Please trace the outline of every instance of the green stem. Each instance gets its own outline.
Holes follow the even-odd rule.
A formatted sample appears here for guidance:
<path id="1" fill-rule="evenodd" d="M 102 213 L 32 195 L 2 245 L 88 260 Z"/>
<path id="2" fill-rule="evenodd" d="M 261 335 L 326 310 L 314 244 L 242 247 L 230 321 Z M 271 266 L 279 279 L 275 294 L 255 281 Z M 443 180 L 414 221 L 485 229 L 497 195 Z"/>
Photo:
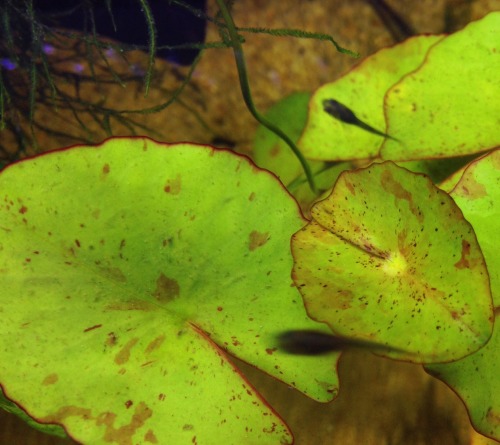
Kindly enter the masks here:
<path id="1" fill-rule="evenodd" d="M 148 56 L 149 58 L 145 81 L 145 92 L 144 96 L 147 97 L 149 92 L 150 85 L 152 78 L 153 71 L 155 59 L 156 47 L 156 30 L 155 26 L 154 17 L 147 1 L 143 0 L 139 0 L 139 4 L 140 3 L 147 21 L 149 41 L 149 49 Z"/>
<path id="2" fill-rule="evenodd" d="M 311 190 L 316 194 L 316 189 L 312 173 L 309 165 L 304 157 L 294 142 L 278 127 L 269 121 L 258 112 L 253 102 L 247 73 L 243 49 L 241 44 L 240 37 L 237 32 L 235 24 L 224 0 L 217 0 L 218 7 L 227 27 L 227 30 L 234 53 L 241 89 L 245 103 L 247 107 L 255 119 L 262 125 L 282 139 L 291 149 L 301 164 L 307 178 Z"/>

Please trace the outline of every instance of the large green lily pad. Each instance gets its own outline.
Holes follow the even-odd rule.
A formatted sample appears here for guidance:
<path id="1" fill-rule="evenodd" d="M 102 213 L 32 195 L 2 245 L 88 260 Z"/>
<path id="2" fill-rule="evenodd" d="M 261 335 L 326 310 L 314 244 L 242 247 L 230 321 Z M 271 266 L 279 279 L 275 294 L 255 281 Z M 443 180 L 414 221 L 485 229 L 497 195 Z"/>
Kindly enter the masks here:
<path id="1" fill-rule="evenodd" d="M 406 351 L 389 355 L 417 362 L 438 362 L 455 360 L 475 351 L 486 343 L 492 333 L 493 313 L 486 265 L 473 230 L 449 195 L 434 186 L 426 176 L 412 173 L 390 162 L 341 174 L 330 196 L 313 207 L 311 222 L 293 236 L 292 247 L 295 262 L 293 275 L 311 317 L 326 323 L 338 334 L 374 341 Z"/>
<path id="2" fill-rule="evenodd" d="M 500 105 L 500 58 L 498 54 L 498 48 L 500 29 L 500 12 L 496 12 L 468 25 L 462 30 L 444 39 L 430 49 L 423 65 L 417 70 L 405 77 L 390 89 L 386 98 L 386 111 L 389 133 L 404 143 L 387 139 L 381 151 L 382 159 L 407 160 L 427 158 L 439 158 L 477 153 L 498 146 L 500 139 L 499 127 Z"/>
<path id="3" fill-rule="evenodd" d="M 384 99 L 387 90 L 409 72 L 417 68 L 423 61 L 426 53 L 430 47 L 440 41 L 444 37 L 427 35 L 414 37 L 401 44 L 381 50 L 369 57 L 341 78 L 318 89 L 311 99 L 307 124 L 299 142 L 300 147 L 307 159 L 328 160 L 342 160 L 371 158 L 377 156 L 385 138 L 366 131 L 357 126 L 344 123 L 334 119 L 323 110 L 322 102 L 326 99 L 335 99 L 350 108 L 358 118 L 378 130 L 385 132 Z"/>
<path id="4" fill-rule="evenodd" d="M 474 228 L 486 260 L 490 276 L 492 294 L 495 306 L 496 320 L 493 335 L 487 345 L 476 353 L 454 363 L 428 366 L 426 368 L 431 374 L 438 377 L 450 385 L 465 402 L 474 427 L 483 434 L 500 440 L 500 379 L 499 375 L 500 363 L 500 258 L 498 254 L 498 235 L 500 231 L 500 150 L 496 150 L 474 162 L 466 169 L 462 177 L 451 193 L 452 196 Z"/>
<path id="5" fill-rule="evenodd" d="M 305 223 L 295 202 L 272 175 L 255 167 L 247 158 L 207 147 L 184 144 L 168 146 L 143 138 L 109 140 L 99 147 L 75 147 L 8 166 L 0 175 L 0 314 L 0 382 L 5 395 L 40 423 L 59 424 L 77 441 L 94 445 L 111 443 L 210 444 L 280 444 L 292 442 L 288 429 L 230 362 L 227 351 L 319 400 L 331 400 L 338 387 L 332 358 L 315 358 L 307 361 L 279 352 L 274 334 L 290 329 L 316 329 L 321 326 L 308 318 L 297 290 L 292 286 L 290 236 Z"/>

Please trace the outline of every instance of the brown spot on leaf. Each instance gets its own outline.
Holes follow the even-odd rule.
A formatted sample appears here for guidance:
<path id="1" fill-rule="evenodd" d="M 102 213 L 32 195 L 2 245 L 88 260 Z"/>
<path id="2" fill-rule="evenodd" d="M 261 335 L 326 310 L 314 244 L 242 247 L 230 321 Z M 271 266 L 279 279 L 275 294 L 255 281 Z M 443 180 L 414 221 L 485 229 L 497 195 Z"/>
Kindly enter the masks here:
<path id="1" fill-rule="evenodd" d="M 268 232 L 262 233 L 259 232 L 254 230 L 250 233 L 249 238 L 249 250 L 252 251 L 266 244 L 270 237 Z"/>
<path id="2" fill-rule="evenodd" d="M 108 332 L 108 336 L 105 343 L 106 346 L 111 346 L 109 347 L 115 346 L 117 342 L 117 338 L 114 332 L 110 332 L 109 334 Z"/>
<path id="3" fill-rule="evenodd" d="M 180 288 L 178 282 L 174 279 L 167 277 L 162 272 L 156 282 L 156 288 L 154 293 L 154 297 L 161 303 L 167 303 L 178 297 L 180 293 Z"/>
<path id="4" fill-rule="evenodd" d="M 477 165 L 477 164 L 470 167 L 467 173 L 462 178 L 458 184 L 457 187 L 453 193 L 461 195 L 470 199 L 476 199 L 484 197 L 488 195 L 486 188 L 482 183 L 477 182 L 475 177 L 473 173 Z"/>
<path id="5" fill-rule="evenodd" d="M 144 438 L 145 442 L 147 442 L 155 444 L 159 443 L 157 438 L 152 430 L 148 430 L 145 435 Z"/>
<path id="6" fill-rule="evenodd" d="M 455 267 L 459 269 L 470 268 L 470 264 L 468 258 L 470 254 L 470 248 L 471 246 L 469 242 L 465 240 L 462 240 L 462 245 L 461 258 L 458 262 L 454 264 Z"/>
<path id="7" fill-rule="evenodd" d="M 112 443 L 117 443 L 121 445 L 134 445 L 133 438 L 137 430 L 143 426 L 147 420 L 152 416 L 153 412 L 144 402 L 140 402 L 136 407 L 129 424 L 124 425 L 118 428 L 114 426 L 117 416 L 115 413 L 107 412 L 101 413 L 96 420 L 96 425 L 98 426 L 105 425 L 106 429 L 103 439 L 107 442 Z"/>
<path id="8" fill-rule="evenodd" d="M 405 229 L 398 233 L 398 249 L 402 255 L 403 257 L 408 258 L 410 255 L 412 250 L 412 246 L 411 245 L 407 243 L 407 237 L 408 233 L 407 229 Z"/>
<path id="9" fill-rule="evenodd" d="M 45 378 L 42 383 L 42 385 L 46 386 L 54 384 L 58 381 L 59 378 L 57 374 L 56 373 L 52 373 L 45 377 Z"/>
<path id="10" fill-rule="evenodd" d="M 55 413 L 41 418 L 38 420 L 42 423 L 63 423 L 66 418 L 71 417 L 79 417 L 85 420 L 89 420 L 93 419 L 90 409 L 73 406 L 63 406 Z"/>
<path id="11" fill-rule="evenodd" d="M 179 194 L 181 190 L 181 177 L 179 173 L 176 177 L 177 178 L 169 179 L 167 180 L 163 190 L 167 193 L 169 193 L 175 195 Z"/>
<path id="12" fill-rule="evenodd" d="M 165 339 L 165 335 L 160 335 L 150 342 L 146 348 L 145 353 L 148 354 L 152 353 L 155 349 L 157 349 L 161 346 Z"/>
<path id="13" fill-rule="evenodd" d="M 96 325 L 89 327 L 83 330 L 85 331 L 82 332 L 88 332 L 92 330 L 97 329 L 103 326 L 101 325 L 103 324 L 100 324 Z"/>
<path id="14" fill-rule="evenodd" d="M 248 200 L 251 201 L 253 201 L 254 200 L 256 195 L 255 194 L 253 191 L 249 196 Z"/>
<path id="15" fill-rule="evenodd" d="M 410 210 L 414 215 L 421 224 L 424 218 L 422 212 L 418 209 L 413 200 L 412 194 L 407 190 L 398 182 L 394 179 L 390 171 L 387 170 L 382 173 L 381 184 L 385 191 L 394 195 L 397 200 L 407 200 Z"/>
<path id="16" fill-rule="evenodd" d="M 348 290 L 339 290 L 335 295 L 335 306 L 343 310 L 349 309 L 350 308 L 354 298 L 354 295 L 352 291 Z M 331 290 L 326 292 L 331 294 Z"/>
<path id="17" fill-rule="evenodd" d="M 129 340 L 125 346 L 117 353 L 114 360 L 116 364 L 121 365 L 122 365 L 128 362 L 130 358 L 130 354 L 131 350 L 136 344 L 138 342 L 138 338 L 134 338 L 130 340 Z"/>
<path id="18" fill-rule="evenodd" d="M 272 355 L 277 349 L 278 348 L 266 348 L 266 352 L 268 355 Z"/>
<path id="19" fill-rule="evenodd" d="M 351 182 L 346 178 L 345 177 L 344 182 L 346 187 L 350 192 L 352 195 L 356 195 L 356 191 L 355 188 Z"/>
<path id="20" fill-rule="evenodd" d="M 103 175 L 107 175 L 110 171 L 110 167 L 109 164 L 105 163 L 102 169 L 102 171 Z"/>
<path id="21" fill-rule="evenodd" d="M 26 213 L 28 209 L 27 208 L 27 207 L 23 205 L 19 210 L 19 213 L 24 214 Z"/>
<path id="22" fill-rule="evenodd" d="M 130 400 L 129 400 L 125 402 L 125 406 L 128 410 L 133 404 L 134 403 Z"/>
<path id="23" fill-rule="evenodd" d="M 269 153 L 270 157 L 277 157 L 280 153 L 281 151 L 280 146 L 279 144 L 275 144 L 270 150 Z"/>

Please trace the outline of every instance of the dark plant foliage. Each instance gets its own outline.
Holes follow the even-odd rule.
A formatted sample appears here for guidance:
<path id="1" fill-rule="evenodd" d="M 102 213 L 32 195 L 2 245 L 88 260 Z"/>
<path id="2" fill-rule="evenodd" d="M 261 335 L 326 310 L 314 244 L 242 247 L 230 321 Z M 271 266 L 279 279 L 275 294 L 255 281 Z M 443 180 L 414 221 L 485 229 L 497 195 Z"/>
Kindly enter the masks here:
<path id="1" fill-rule="evenodd" d="M 159 111 L 169 105 L 180 93 L 189 79 L 185 79 L 178 91 L 173 91 L 166 102 L 148 110 L 115 110 L 106 107 L 102 98 L 92 101 L 80 94 L 83 86 L 89 82 L 103 88 L 108 84 L 123 85 L 132 83 L 143 84 L 146 95 L 154 75 L 154 57 L 162 57 L 179 64 L 197 64 L 205 36 L 205 0 L 192 0 L 183 6 L 177 3 L 154 0 L 126 0 L 118 2 L 89 0 L 51 1 L 43 0 L 4 0 L 0 6 L 0 130 L 4 136 L 0 140 L 0 161 L 11 162 L 22 156 L 28 146 L 36 146 L 36 135 L 42 132 L 76 142 L 92 142 L 92 131 L 84 122 L 95 122 L 107 135 L 112 135 L 112 120 L 128 128 L 132 135 L 138 130 L 153 132 L 132 119 L 130 114 Z M 36 116 L 37 107 L 44 107 L 51 114 L 72 116 L 81 127 L 77 133 L 54 128 Z M 141 49 L 149 53 L 149 63 L 145 70 L 128 61 L 128 52 Z M 126 69 L 118 73 L 110 62 L 110 58 L 121 58 Z M 17 150 L 13 151 L 11 145 L 17 145 Z M 181 27 L 189 32 L 180 31 Z"/>

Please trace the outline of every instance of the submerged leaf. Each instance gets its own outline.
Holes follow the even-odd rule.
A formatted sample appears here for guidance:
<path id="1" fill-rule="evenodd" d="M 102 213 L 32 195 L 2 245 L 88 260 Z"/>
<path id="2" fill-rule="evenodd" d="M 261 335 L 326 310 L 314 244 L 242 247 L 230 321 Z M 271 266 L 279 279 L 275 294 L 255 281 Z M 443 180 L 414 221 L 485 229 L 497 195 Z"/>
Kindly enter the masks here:
<path id="1" fill-rule="evenodd" d="M 279 351 L 275 333 L 290 329 L 322 329 L 306 315 L 299 293 L 291 284 L 290 236 L 304 224 L 296 203 L 272 175 L 255 167 L 249 160 L 226 151 L 186 144 L 167 146 L 143 138 L 109 140 L 99 147 L 75 147 L 11 165 L 0 173 L 0 307 L 1 315 L 0 382 L 7 396 L 39 422 L 63 425 L 68 434 L 80 442 L 95 445 L 113 442 L 125 444 L 145 443 L 202 444 L 238 443 L 281 444 L 292 440 L 287 428 L 230 363 L 226 351 L 258 367 L 319 400 L 331 400 L 338 386 L 331 358 L 314 358 L 307 362 Z"/>
<path id="2" fill-rule="evenodd" d="M 448 361 L 460 358 L 479 349 L 491 335 L 493 317 L 487 270 L 473 230 L 451 198 L 433 185 L 427 178 L 386 162 L 351 172 L 342 172 L 329 198 L 314 205 L 311 213 L 313 220 L 292 237 L 292 249 L 295 260 L 293 276 L 312 318 L 326 323 L 339 335 L 371 341 L 409 352 L 386 354 L 418 362 Z"/>
<path id="3" fill-rule="evenodd" d="M 303 172 L 301 164 L 290 148 L 282 139 L 261 124 L 256 131 L 253 146 L 252 154 L 254 160 L 259 167 L 268 169 L 277 175 L 286 186 Z M 295 142 L 299 137 L 304 127 L 307 116 L 307 105 L 310 97 L 310 93 L 295 93 L 281 100 L 268 110 L 265 116 L 268 120 L 280 128 Z M 315 163 L 311 165 L 313 171 L 318 170 L 324 163 Z"/>
<path id="4" fill-rule="evenodd" d="M 6 398 L 5 398 L 0 386 L 0 408 L 8 412 L 16 415 L 21 418 L 25 421 L 31 426 L 47 434 L 49 434 L 64 438 L 68 438 L 64 430 L 61 426 L 57 425 L 49 424 L 41 424 L 35 421 L 30 417 L 20 408 L 15 404 Z"/>

